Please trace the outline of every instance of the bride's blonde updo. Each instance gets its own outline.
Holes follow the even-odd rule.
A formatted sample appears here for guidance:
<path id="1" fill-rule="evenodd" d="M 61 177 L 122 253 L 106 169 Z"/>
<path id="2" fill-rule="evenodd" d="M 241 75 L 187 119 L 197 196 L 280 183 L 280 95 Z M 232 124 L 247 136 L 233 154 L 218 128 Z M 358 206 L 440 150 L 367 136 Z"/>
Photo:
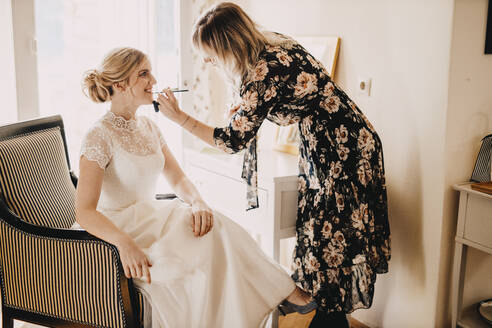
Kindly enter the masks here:
<path id="1" fill-rule="evenodd" d="M 102 103 L 110 100 L 113 93 L 113 86 L 115 83 L 122 82 L 127 83 L 131 74 L 143 61 L 147 57 L 144 53 L 136 49 L 128 47 L 123 47 L 114 49 L 107 54 L 104 59 L 100 68 L 87 71 L 84 75 L 83 84 L 84 93 L 92 100 L 98 103 Z"/>

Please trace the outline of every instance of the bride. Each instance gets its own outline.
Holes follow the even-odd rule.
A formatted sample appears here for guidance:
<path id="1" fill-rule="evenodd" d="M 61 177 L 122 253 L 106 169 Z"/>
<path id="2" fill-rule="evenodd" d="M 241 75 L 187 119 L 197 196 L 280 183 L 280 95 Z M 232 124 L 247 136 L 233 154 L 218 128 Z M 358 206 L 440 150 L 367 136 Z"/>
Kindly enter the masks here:
<path id="1" fill-rule="evenodd" d="M 231 220 L 209 208 L 195 187 L 185 175 L 170 151 L 159 129 L 150 118 L 135 115 L 139 106 L 153 103 L 152 88 L 156 82 L 146 55 L 134 48 L 118 48 L 108 53 L 99 69 L 88 71 L 84 78 L 84 87 L 87 95 L 96 103 L 111 102 L 110 109 L 86 133 L 81 147 L 80 172 L 76 197 L 76 222 L 90 233 L 116 246 L 119 251 L 125 274 L 149 295 L 152 306 L 152 322 L 146 322 L 145 327 L 260 327 L 271 311 L 280 304 L 284 311 L 306 313 L 315 309 L 316 305 L 305 293 L 296 286 L 288 274 L 276 263 L 262 252 L 247 232 Z M 155 182 L 160 172 L 164 175 L 181 200 L 153 200 Z"/>

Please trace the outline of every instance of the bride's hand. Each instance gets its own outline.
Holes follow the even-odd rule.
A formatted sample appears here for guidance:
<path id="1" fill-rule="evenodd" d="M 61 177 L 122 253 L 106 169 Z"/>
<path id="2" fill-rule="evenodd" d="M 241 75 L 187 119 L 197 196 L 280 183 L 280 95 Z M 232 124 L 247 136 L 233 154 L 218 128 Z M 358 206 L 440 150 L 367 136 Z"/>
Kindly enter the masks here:
<path id="1" fill-rule="evenodd" d="M 192 204 L 192 214 L 191 225 L 194 233 L 196 237 L 200 236 L 204 236 L 206 234 L 212 229 L 214 221 L 213 212 L 204 201 L 199 201 Z"/>
<path id="2" fill-rule="evenodd" d="M 128 278 L 139 278 L 147 281 L 150 285 L 151 281 L 151 277 L 149 269 L 152 265 L 149 259 L 133 240 L 132 238 L 126 236 L 116 245 L 119 251 L 125 275 Z"/>
<path id="3" fill-rule="evenodd" d="M 178 124 L 181 124 L 186 118 L 186 114 L 180 108 L 178 102 L 170 88 L 162 89 L 163 94 L 159 94 L 157 98 L 157 102 L 159 103 L 159 109 L 161 113 L 169 119 L 173 121 Z"/>

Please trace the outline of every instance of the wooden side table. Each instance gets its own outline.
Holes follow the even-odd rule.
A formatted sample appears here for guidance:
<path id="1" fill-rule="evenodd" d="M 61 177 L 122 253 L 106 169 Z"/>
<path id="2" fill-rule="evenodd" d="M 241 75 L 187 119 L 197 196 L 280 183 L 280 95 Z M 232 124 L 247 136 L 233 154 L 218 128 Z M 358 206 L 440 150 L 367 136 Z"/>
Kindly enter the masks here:
<path id="1" fill-rule="evenodd" d="M 455 243 L 455 251 L 453 268 L 452 291 L 452 327 L 474 328 L 479 327 L 490 328 L 479 316 L 476 310 L 472 308 L 464 311 L 462 302 L 466 267 L 466 256 L 468 247 L 472 247 L 492 255 L 492 195 L 476 191 L 471 189 L 471 183 L 458 184 L 453 186 L 454 189 L 460 192 L 457 228 Z"/>

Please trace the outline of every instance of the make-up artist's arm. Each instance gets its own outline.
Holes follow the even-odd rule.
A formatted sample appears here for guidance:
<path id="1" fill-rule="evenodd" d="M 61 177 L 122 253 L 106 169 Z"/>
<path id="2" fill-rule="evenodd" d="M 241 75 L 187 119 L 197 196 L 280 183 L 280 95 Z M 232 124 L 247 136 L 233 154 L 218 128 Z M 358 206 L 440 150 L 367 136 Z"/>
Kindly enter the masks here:
<path id="1" fill-rule="evenodd" d="M 165 89 L 161 95 L 157 99 L 161 113 L 169 119 L 180 125 L 194 135 L 213 147 L 218 148 L 228 153 L 233 153 L 238 152 L 246 148 L 251 139 L 255 138 L 262 123 L 266 118 L 270 110 L 278 104 L 279 99 L 275 84 L 264 81 L 257 81 L 248 83 L 244 87 L 244 91 L 239 108 L 234 108 L 234 113 L 231 117 L 228 125 L 222 128 L 216 127 L 211 127 L 204 123 L 199 121 L 181 110 L 177 101 L 170 89 Z M 267 95 L 265 90 L 269 90 Z"/>
<path id="2" fill-rule="evenodd" d="M 162 90 L 157 99 L 161 113 L 169 119 L 181 126 L 197 137 L 213 147 L 216 147 L 213 136 L 214 132 L 214 128 L 204 123 L 197 120 L 180 109 L 178 102 L 170 88 Z"/>

